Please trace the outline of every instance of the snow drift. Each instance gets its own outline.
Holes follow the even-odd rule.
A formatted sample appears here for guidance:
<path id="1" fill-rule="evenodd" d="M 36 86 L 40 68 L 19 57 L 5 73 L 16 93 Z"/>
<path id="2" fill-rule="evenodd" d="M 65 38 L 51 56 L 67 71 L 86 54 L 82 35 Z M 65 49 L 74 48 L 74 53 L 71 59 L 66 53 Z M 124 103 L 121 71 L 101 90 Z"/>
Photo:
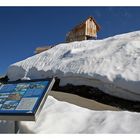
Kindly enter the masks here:
<path id="1" fill-rule="evenodd" d="M 91 133 L 89 134 L 96 133 L 140 133 L 140 124 L 139 117 L 140 119 L 140 114 L 138 113 L 123 111 L 97 111 L 91 110 L 84 108 L 65 102 L 59 101 L 55 99 L 51 96 L 48 96 L 48 98 L 41 112 L 37 121 L 35 122 L 20 122 L 20 133 L 64 133 Z"/>
<path id="2" fill-rule="evenodd" d="M 37 78 L 56 77 L 60 78 L 61 82 L 61 86 L 65 85 L 69 83 L 76 85 L 86 85 L 96 87 L 105 92 L 112 95 L 131 100 L 136 100 L 140 101 L 140 31 L 136 31 L 138 32 L 133 32 L 125 34 L 115 36 L 111 37 L 101 40 L 95 40 L 76 42 L 56 45 L 56 46 L 49 50 L 16 63 L 11 65 L 8 69 L 7 74 L 10 80 L 16 80 L 26 78 L 35 79 Z"/>
<path id="3" fill-rule="evenodd" d="M 46 133 L 50 134 L 51 133 L 55 134 L 62 133 L 82 133 L 86 134 L 91 133 L 89 134 L 100 133 L 124 133 L 122 134 L 128 133 L 126 134 L 135 133 L 140 133 L 140 120 L 139 122 L 140 115 L 139 113 L 124 111 L 97 111 L 91 110 L 84 108 L 65 102 L 59 101 L 52 97 L 53 96 L 48 96 L 48 97 L 39 116 L 39 117 L 36 122 L 23 121 L 19 122 L 20 133 Z M 13 133 L 14 131 L 14 122 L 4 121 L 0 121 L 0 133 Z"/>

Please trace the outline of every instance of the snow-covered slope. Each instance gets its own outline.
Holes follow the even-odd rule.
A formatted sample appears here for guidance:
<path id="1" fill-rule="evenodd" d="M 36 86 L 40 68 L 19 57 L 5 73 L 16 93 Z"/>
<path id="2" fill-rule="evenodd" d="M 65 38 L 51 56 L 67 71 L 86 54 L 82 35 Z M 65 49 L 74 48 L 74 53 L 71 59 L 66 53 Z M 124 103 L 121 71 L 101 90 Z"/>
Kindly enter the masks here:
<path id="1" fill-rule="evenodd" d="M 61 85 L 66 85 L 67 83 L 71 83 L 75 85 L 87 85 L 97 87 L 105 92 L 109 94 L 127 99 L 134 100 L 140 100 L 140 31 L 119 35 L 112 37 L 107 38 L 103 40 L 95 40 L 76 42 L 64 44 L 60 44 L 49 50 L 40 54 L 33 56 L 22 61 L 11 65 L 8 70 L 7 74 L 10 80 L 15 80 L 25 78 L 35 79 L 38 78 L 43 78 L 55 76 L 61 79 Z"/>
<path id="2" fill-rule="evenodd" d="M 139 117 L 140 119 L 140 114 L 138 113 L 123 111 L 95 111 L 79 107 L 72 104 L 66 102 L 62 102 L 58 101 L 51 96 L 48 96 L 48 98 L 41 112 L 37 121 L 38 122 L 20 122 L 20 133 L 87 133 L 136 133 L 140 133 L 140 124 Z"/>

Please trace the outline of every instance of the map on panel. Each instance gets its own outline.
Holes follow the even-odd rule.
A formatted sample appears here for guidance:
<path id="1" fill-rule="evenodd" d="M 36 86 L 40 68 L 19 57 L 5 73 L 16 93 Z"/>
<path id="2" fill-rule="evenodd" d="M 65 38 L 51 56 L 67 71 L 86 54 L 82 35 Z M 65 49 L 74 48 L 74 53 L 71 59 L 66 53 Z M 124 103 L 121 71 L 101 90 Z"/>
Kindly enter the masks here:
<path id="1" fill-rule="evenodd" d="M 24 81 L 16 83 L 12 83 L 2 84 L 0 87 L 0 114 L 20 114 L 24 114 L 28 113 L 26 114 L 31 113 L 31 114 L 36 112 L 43 98 L 48 90 L 49 87 L 52 81 L 53 80 L 47 79 L 49 80 L 42 80 Z"/>

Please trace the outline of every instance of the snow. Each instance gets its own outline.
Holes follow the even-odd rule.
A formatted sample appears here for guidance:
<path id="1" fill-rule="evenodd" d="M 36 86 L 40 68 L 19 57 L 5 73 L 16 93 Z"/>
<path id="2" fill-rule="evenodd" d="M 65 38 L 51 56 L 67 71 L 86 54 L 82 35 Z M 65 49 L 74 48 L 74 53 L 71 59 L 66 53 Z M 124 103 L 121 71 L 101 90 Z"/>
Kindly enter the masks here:
<path id="1" fill-rule="evenodd" d="M 139 113 L 124 111 L 97 111 L 91 110 L 84 108 L 65 102 L 56 100 L 56 99 L 51 96 L 48 96 L 48 97 L 39 116 L 39 117 L 36 122 L 24 121 L 19 122 L 20 133 L 35 133 L 40 134 L 38 133 L 48 134 L 52 133 L 55 134 L 62 133 L 60 134 L 71 133 L 82 133 L 86 134 L 91 133 L 89 134 L 98 133 L 124 133 L 122 134 L 128 133 L 126 134 L 135 133 L 140 133 L 140 120 L 139 122 L 140 115 Z M 0 133 L 13 133 L 14 131 L 14 122 L 10 121 L 0 121 Z"/>
<path id="2" fill-rule="evenodd" d="M 65 102 L 59 101 L 52 97 L 53 96 L 48 96 L 47 100 L 36 122 L 20 122 L 20 133 L 64 133 L 87 133 L 85 134 L 92 133 L 140 133 L 140 123 L 139 121 L 140 115 L 139 113 L 124 111 L 97 111 L 91 110 L 84 108 Z"/>
<path id="3" fill-rule="evenodd" d="M 94 40 L 60 44 L 49 50 L 26 59 L 17 63 L 10 65 L 7 71 L 7 74 L 11 81 L 22 79 L 33 79 L 51 77 L 58 77 L 61 81 L 60 85 L 63 86 L 71 82 L 74 85 L 86 85 L 96 87 L 109 94 L 123 98 L 131 100 L 136 100 L 140 101 L 140 59 L 140 31 L 125 34 L 119 35 L 101 40 Z M 121 111 L 99 111 L 91 110 L 74 105 L 67 102 L 59 101 L 51 96 L 48 97 L 38 118 L 36 122 L 21 121 L 19 125 L 20 127 L 20 133 L 87 133 L 140 133 L 140 121 L 139 123 L 140 114 L 135 112 Z M 14 122 L 0 121 L 0 132 L 10 132 Z"/>
<path id="4" fill-rule="evenodd" d="M 126 99 L 132 100 L 136 100 L 140 101 L 140 57 L 140 31 L 133 32 L 124 34 L 111 37 L 101 40 L 93 40 L 76 42 L 59 44 L 49 50 L 34 56 L 28 58 L 24 60 L 11 65 L 8 69 L 7 74 L 10 80 L 27 79 L 33 79 L 51 77 L 58 77 L 61 81 L 60 85 L 63 86 L 71 82 L 74 85 L 86 85 L 90 86 L 97 87 L 101 90 L 111 95 L 120 97 Z"/>

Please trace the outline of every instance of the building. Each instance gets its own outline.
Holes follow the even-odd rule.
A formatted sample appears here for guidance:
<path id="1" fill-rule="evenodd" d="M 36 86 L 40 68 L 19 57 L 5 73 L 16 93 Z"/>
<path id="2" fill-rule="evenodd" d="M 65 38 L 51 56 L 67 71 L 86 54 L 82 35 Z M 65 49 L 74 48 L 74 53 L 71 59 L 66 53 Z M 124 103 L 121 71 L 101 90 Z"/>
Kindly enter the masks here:
<path id="1" fill-rule="evenodd" d="M 100 27 L 97 23 L 94 18 L 90 16 L 91 17 L 88 17 L 85 21 L 78 25 L 74 27 L 71 31 L 67 33 L 66 38 L 66 42 L 80 41 L 84 40 L 95 39 L 97 38 L 97 33 L 100 29 Z M 48 46 L 40 47 L 36 48 L 35 53 L 35 54 L 39 54 L 40 53 L 48 50 L 51 49 L 54 45 L 52 46 Z"/>
<path id="2" fill-rule="evenodd" d="M 36 48 L 35 53 L 35 54 L 39 54 L 40 53 L 48 50 L 52 48 L 54 46 L 47 46 L 43 47 L 40 47 Z"/>
<path id="3" fill-rule="evenodd" d="M 96 39 L 97 37 L 97 33 L 100 29 L 100 27 L 97 23 L 94 18 L 90 16 L 91 17 L 88 17 L 85 21 L 78 25 L 74 27 L 71 31 L 67 33 L 66 38 L 66 42 L 80 41 L 85 40 L 92 39 Z"/>

